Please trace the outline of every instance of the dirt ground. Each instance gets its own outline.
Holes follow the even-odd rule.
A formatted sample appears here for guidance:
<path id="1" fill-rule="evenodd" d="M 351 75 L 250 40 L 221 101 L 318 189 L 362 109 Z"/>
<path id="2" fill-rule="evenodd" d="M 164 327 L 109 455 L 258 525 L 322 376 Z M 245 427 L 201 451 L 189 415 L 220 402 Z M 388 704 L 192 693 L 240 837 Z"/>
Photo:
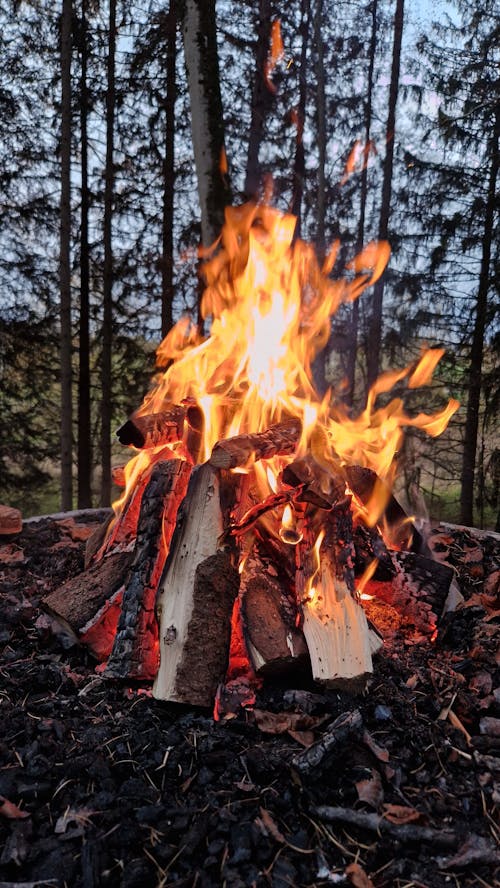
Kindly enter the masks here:
<path id="1" fill-rule="evenodd" d="M 321 689 L 305 677 L 291 686 L 264 685 L 255 707 L 216 723 L 211 712 L 155 701 L 148 687 L 130 687 L 104 680 L 87 652 L 52 630 L 40 609 L 40 598 L 82 569 L 85 538 L 104 515 L 97 514 L 26 522 L 21 533 L 0 543 L 0 885 L 146 888 L 150 886 L 271 886 L 275 888 L 338 885 L 383 888 L 493 886 L 498 869 L 500 738 L 498 652 L 500 545 L 494 537 L 477 540 L 464 532 L 439 529 L 442 554 L 454 567 L 466 605 L 443 618 L 436 642 L 403 617 L 378 616 L 386 640 L 367 690 L 359 697 Z"/>

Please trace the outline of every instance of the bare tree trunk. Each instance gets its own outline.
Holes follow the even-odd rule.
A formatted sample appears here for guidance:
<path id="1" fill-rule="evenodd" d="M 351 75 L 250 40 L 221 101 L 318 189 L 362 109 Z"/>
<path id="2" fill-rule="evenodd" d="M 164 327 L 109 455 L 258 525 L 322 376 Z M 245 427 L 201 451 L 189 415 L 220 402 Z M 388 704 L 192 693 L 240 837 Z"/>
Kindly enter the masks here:
<path id="1" fill-rule="evenodd" d="M 317 196 L 316 214 L 317 218 L 316 248 L 320 262 L 324 260 L 326 252 L 326 233 L 325 229 L 326 209 L 326 142 L 327 138 L 324 57 L 324 48 L 322 22 L 323 18 L 323 0 L 316 0 L 316 7 L 314 17 L 314 38 L 317 56 L 316 73 L 316 112 L 318 147 Z M 326 372 L 326 364 L 330 350 L 330 339 L 323 350 L 316 357 L 312 365 L 313 378 L 316 390 L 322 396 L 327 390 Z"/>
<path id="2" fill-rule="evenodd" d="M 251 119 L 247 158 L 247 164 L 244 190 L 246 195 L 250 199 L 258 199 L 262 183 L 262 173 L 259 158 L 260 147 L 262 140 L 265 119 L 273 103 L 273 93 L 268 86 L 265 74 L 270 45 L 271 21 L 271 9 L 270 0 L 259 0 L 258 13 L 257 39 L 255 45 L 255 73 L 252 93 L 251 108 Z"/>
<path id="3" fill-rule="evenodd" d="M 162 169 L 163 187 L 162 246 L 162 255 L 161 326 L 162 338 L 166 335 L 173 325 L 173 300 L 174 296 L 173 275 L 173 232 L 175 175 L 174 158 L 176 81 L 176 7 L 175 0 L 170 0 L 168 13 L 166 18 L 167 40 L 166 71 L 166 90 L 164 106 L 165 118 L 165 145 Z"/>
<path id="4" fill-rule="evenodd" d="M 361 172 L 360 191 L 360 210 L 357 239 L 356 252 L 360 252 L 364 243 L 364 235 L 367 197 L 368 193 L 368 160 L 370 148 L 375 55 L 377 46 L 377 0 L 372 0 L 371 7 L 372 20 L 369 61 L 367 77 L 367 92 L 364 111 L 365 115 L 364 148 L 363 167 Z M 346 404 L 352 406 L 354 401 L 356 377 L 356 366 L 359 326 L 359 314 L 360 308 L 358 298 L 352 303 L 351 316 L 351 336 L 350 349 L 348 354 L 346 374 L 348 386 L 345 397 Z"/>
<path id="5" fill-rule="evenodd" d="M 325 219 L 326 215 L 326 176 L 325 172 L 326 164 L 326 105 L 324 59 L 324 49 L 322 25 L 323 9 L 323 0 L 317 0 L 314 21 L 314 31 L 317 59 L 316 109 L 318 147 L 317 194 L 317 204 L 316 208 L 317 224 L 316 244 L 320 263 L 324 260 L 326 249 Z"/>
<path id="6" fill-rule="evenodd" d="M 230 193 L 225 174 L 220 167 L 224 154 L 224 128 L 217 47 L 215 0 L 181 0 L 180 6 L 185 59 L 191 106 L 191 123 L 201 217 L 202 244 L 207 247 L 216 239 L 222 227 L 224 206 L 230 201 Z"/>
<path id="7" fill-rule="evenodd" d="M 386 128 L 386 149 L 383 168 L 383 180 L 381 206 L 378 235 L 380 240 L 387 240 L 391 206 L 396 109 L 399 86 L 400 63 L 404 12 L 404 0 L 396 0 L 396 6 L 394 18 L 394 36 L 387 123 Z M 382 342 L 382 313 L 384 286 L 384 275 L 375 285 L 372 299 L 371 316 L 369 321 L 367 357 L 367 384 L 368 388 L 373 384 L 380 372 L 380 357 Z"/>
<path id="8" fill-rule="evenodd" d="M 299 78 L 299 100 L 297 108 L 297 121 L 296 148 L 293 175 L 293 189 L 292 212 L 297 218 L 296 231 L 296 236 L 300 238 L 301 230 L 301 214 L 305 169 L 305 154 L 303 140 L 303 135 L 306 109 L 307 87 L 307 53 L 309 37 L 310 13 L 310 5 L 309 0 L 301 0 L 301 31 L 302 39 Z"/>
<path id="9" fill-rule="evenodd" d="M 106 149 L 103 235 L 104 245 L 102 341 L 101 376 L 101 462 L 102 470 L 101 493 L 101 506 L 109 505 L 111 497 L 111 429 L 112 405 L 112 322 L 113 318 L 112 299 L 113 269 L 112 236 L 112 219 L 114 180 L 113 151 L 114 143 L 115 75 L 116 25 L 116 0 L 109 0 L 109 22 L 106 105 Z"/>
<path id="10" fill-rule="evenodd" d="M 466 525 L 473 525 L 474 485 L 482 377 L 483 352 L 490 282 L 490 270 L 496 200 L 496 185 L 498 176 L 500 123 L 500 108 L 497 103 L 495 114 L 495 122 L 491 138 L 490 161 L 487 198 L 485 214 L 480 273 L 473 335 L 470 354 L 468 391 L 461 479 L 461 504 L 460 521 Z"/>
<path id="11" fill-rule="evenodd" d="M 60 209 L 60 245 L 59 268 L 60 298 L 60 373 L 61 395 L 61 508 L 66 511 L 72 509 L 72 340 L 71 317 L 71 278 L 70 255 L 71 223 L 71 52 L 72 26 L 72 0 L 63 0 L 62 6 L 61 29 L 61 182 Z"/>
<path id="12" fill-rule="evenodd" d="M 80 242 L 80 307 L 78 405 L 78 509 L 91 507 L 91 482 L 92 458 L 90 403 L 90 354 L 89 331 L 89 252 L 88 229 L 89 201 L 88 170 L 88 142 L 87 125 L 88 103 L 87 68 L 88 57 L 87 30 L 87 0 L 82 0 L 80 37 L 81 41 L 80 100 L 81 176 L 81 219 Z"/>

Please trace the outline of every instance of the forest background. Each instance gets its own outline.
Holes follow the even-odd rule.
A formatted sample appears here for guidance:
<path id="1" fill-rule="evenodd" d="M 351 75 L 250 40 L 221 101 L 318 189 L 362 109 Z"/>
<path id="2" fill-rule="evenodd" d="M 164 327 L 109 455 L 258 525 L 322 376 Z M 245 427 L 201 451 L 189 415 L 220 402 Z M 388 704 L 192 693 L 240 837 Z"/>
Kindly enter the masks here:
<path id="1" fill-rule="evenodd" d="M 113 432 L 141 402 L 154 370 L 154 353 L 162 337 L 186 310 L 196 315 L 199 298 L 197 246 L 217 236 L 225 205 L 257 197 L 272 176 L 274 205 L 297 216 L 300 236 L 314 243 L 320 258 L 337 237 L 342 245 L 332 275 L 338 278 L 364 242 L 388 238 L 393 252 L 383 280 L 333 317 L 330 341 L 317 370 L 319 386 L 330 385 L 354 412 L 364 406 L 367 388 L 379 371 L 415 360 L 425 344 L 447 349 L 430 387 L 403 394 L 410 410 L 430 412 L 452 395 L 462 404 L 445 434 L 433 441 L 411 428 L 400 455 L 401 493 L 418 513 L 498 528 L 500 457 L 497 434 L 500 387 L 499 348 L 498 181 L 500 1 L 404 4 L 404 0 L 288 0 L 287 4 L 270 0 L 62 0 L 0 1 L 0 500 L 32 514 L 108 503 L 119 493 L 112 483 L 112 464 L 124 461 L 123 449 L 113 444 Z M 192 139 L 192 116 L 212 166 L 202 171 Z M 185 60 L 197 57 L 202 73 L 194 85 L 187 77 Z M 209 198 L 199 200 L 197 187 L 204 175 L 210 180 Z M 279 20 L 284 53 L 275 47 Z M 221 149 L 229 166 L 220 172 Z"/>

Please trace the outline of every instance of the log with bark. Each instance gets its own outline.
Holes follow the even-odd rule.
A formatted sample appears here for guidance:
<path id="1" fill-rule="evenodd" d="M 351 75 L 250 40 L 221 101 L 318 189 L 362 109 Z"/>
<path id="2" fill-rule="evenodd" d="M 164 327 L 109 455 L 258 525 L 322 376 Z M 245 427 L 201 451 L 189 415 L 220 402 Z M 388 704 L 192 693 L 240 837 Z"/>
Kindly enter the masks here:
<path id="1" fill-rule="evenodd" d="M 213 706 L 218 684 L 223 678 L 227 668 L 233 603 L 240 587 L 235 553 L 227 541 L 220 549 L 223 532 L 229 523 L 230 501 L 235 499 L 239 477 L 218 471 L 207 463 L 193 469 L 187 492 L 178 515 L 177 523 L 159 590 L 157 609 L 159 620 L 160 664 L 153 688 L 155 698 L 204 706 Z"/>
<path id="2" fill-rule="evenodd" d="M 297 626 L 297 610 L 295 597 L 288 576 L 280 565 L 288 560 L 288 553 L 282 550 L 280 560 L 270 558 L 257 541 L 243 566 L 240 585 L 240 597 L 244 636 L 248 652 L 256 673 L 263 676 L 276 676 L 299 669 L 306 669 L 309 661 L 307 646 L 302 632 Z"/>
<path id="3" fill-rule="evenodd" d="M 133 556 L 131 552 L 117 552 L 109 555 L 96 564 L 65 583 L 42 600 L 43 608 L 71 634 L 89 647 L 98 659 L 105 659 L 111 651 L 116 631 L 124 585 Z"/>
<path id="4" fill-rule="evenodd" d="M 300 439 L 301 431 L 301 424 L 299 420 L 292 419 L 272 426 L 263 432 L 238 435 L 218 442 L 214 447 L 209 461 L 211 465 L 218 468 L 227 469 L 246 466 L 261 459 L 268 459 L 276 455 L 286 455 L 293 454 Z"/>
<path id="5" fill-rule="evenodd" d="M 106 669 L 106 676 L 116 678 L 153 679 L 157 673 L 158 663 L 158 629 L 155 613 L 155 602 L 158 584 L 174 531 L 179 507 L 185 495 L 191 471 L 191 465 L 183 460 L 169 460 L 155 465 L 143 494 L 133 559 L 123 594 L 120 616 L 113 648 Z"/>

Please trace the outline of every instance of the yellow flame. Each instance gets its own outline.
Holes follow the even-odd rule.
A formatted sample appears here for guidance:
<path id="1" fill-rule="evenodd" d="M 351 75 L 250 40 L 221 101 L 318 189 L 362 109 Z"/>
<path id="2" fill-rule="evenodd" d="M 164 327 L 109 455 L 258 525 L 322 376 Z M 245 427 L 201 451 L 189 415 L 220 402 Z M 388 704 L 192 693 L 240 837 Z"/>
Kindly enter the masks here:
<path id="1" fill-rule="evenodd" d="M 251 203 L 227 209 L 221 235 L 206 255 L 203 271 L 206 282 L 201 307 L 203 317 L 210 320 L 210 334 L 204 337 L 192 320 L 183 317 L 167 335 L 157 351 L 158 366 L 168 368 L 157 373 L 154 386 L 137 413 L 161 412 L 187 401 L 201 409 L 204 419 L 199 463 L 209 459 L 214 443 L 230 436 L 266 430 L 273 424 L 293 417 L 301 421 L 302 434 L 294 455 L 269 460 L 272 478 L 251 459 L 240 471 L 252 469 L 265 496 L 277 491 L 277 479 L 286 462 L 310 451 L 325 469 L 335 471 L 345 464 L 369 467 L 390 484 L 395 471 L 395 460 L 405 426 L 417 426 L 433 436 L 440 433 L 459 404 L 453 401 L 435 415 L 407 416 L 402 400 L 396 397 L 383 407 L 377 406 L 378 395 L 388 392 L 395 383 L 406 378 L 410 387 L 428 382 L 442 351 L 430 349 L 416 365 L 382 374 L 369 393 L 365 409 L 355 418 L 338 405 L 330 405 L 329 393 L 321 400 L 314 388 L 310 365 L 331 334 L 330 318 L 342 302 L 353 300 L 382 274 L 391 252 L 387 243 L 370 243 L 350 263 L 350 282 L 329 278 L 338 245 L 334 246 L 322 270 L 312 247 L 295 236 L 296 218 L 264 204 Z M 158 449 L 141 452 L 127 467 L 126 497 L 149 461 L 157 458 Z M 367 508 L 371 524 L 381 515 L 379 490 L 377 504 Z M 182 441 L 169 445 L 169 454 L 184 458 Z"/>

